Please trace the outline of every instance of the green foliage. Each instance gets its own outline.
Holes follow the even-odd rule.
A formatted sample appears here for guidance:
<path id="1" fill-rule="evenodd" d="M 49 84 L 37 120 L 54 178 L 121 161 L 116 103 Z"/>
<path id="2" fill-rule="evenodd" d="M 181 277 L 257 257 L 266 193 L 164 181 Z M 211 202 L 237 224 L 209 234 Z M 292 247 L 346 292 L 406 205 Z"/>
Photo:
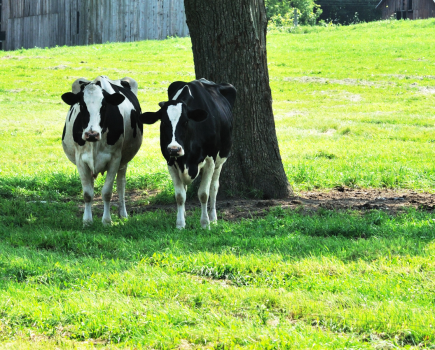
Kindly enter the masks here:
<path id="1" fill-rule="evenodd" d="M 270 28 L 289 27 L 293 27 L 294 14 L 294 10 L 297 9 L 298 23 L 304 25 L 314 25 L 322 12 L 319 5 L 316 4 L 314 0 L 266 0 L 265 2 L 268 19 L 270 20 Z"/>

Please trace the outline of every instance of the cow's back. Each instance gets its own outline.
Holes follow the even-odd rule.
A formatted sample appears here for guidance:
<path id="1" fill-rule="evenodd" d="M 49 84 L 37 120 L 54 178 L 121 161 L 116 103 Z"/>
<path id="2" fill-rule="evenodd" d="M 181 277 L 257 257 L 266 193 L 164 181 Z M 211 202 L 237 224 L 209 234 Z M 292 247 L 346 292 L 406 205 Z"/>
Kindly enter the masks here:
<path id="1" fill-rule="evenodd" d="M 208 112 L 208 116 L 206 120 L 198 124 L 197 135 L 196 137 L 201 139 L 201 147 L 203 147 L 205 155 L 216 157 L 217 153 L 221 157 L 228 157 L 232 144 L 232 109 L 235 98 L 235 88 L 229 84 L 217 84 L 203 79 L 199 79 L 191 82 L 187 84 L 193 98 L 188 101 L 189 109 L 202 109 Z M 230 99 L 221 92 L 229 90 L 234 92 L 234 99 Z"/>

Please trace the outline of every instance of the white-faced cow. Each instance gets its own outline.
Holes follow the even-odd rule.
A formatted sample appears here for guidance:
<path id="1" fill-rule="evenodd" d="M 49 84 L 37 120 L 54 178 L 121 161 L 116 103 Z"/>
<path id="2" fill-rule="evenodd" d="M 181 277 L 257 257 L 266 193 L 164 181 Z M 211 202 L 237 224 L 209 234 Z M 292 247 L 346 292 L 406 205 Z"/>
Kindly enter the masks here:
<path id="1" fill-rule="evenodd" d="M 202 176 L 198 196 L 201 203 L 201 227 L 208 228 L 210 222 L 207 210 L 207 203 L 210 195 L 210 217 L 211 221 L 216 221 L 216 197 L 219 185 L 219 177 L 223 164 L 229 155 L 232 143 L 232 110 L 236 96 L 236 89 L 229 83 L 216 84 L 201 78 L 189 83 L 177 81 L 171 84 L 168 89 L 168 95 L 169 101 L 159 103 L 161 109 L 156 112 L 148 112 L 141 115 L 141 120 L 148 125 L 160 120 L 160 139 L 161 151 L 167 162 L 169 171 L 173 181 L 178 211 L 177 215 L 176 228 L 185 228 L 185 204 L 187 187 L 200 173 Z"/>
<path id="2" fill-rule="evenodd" d="M 102 196 L 104 203 L 103 224 L 111 224 L 110 207 L 110 202 L 112 195 L 113 184 L 116 176 L 117 190 L 119 197 L 119 215 L 124 218 L 128 217 L 125 205 L 125 189 L 127 164 L 135 155 L 141 146 L 143 135 L 143 125 L 139 118 L 141 111 L 137 96 L 137 82 L 130 78 L 124 78 L 120 80 L 111 80 L 104 76 L 100 76 L 91 82 L 83 78 L 77 79 L 72 86 L 72 92 L 68 92 L 62 95 L 63 101 L 71 106 L 67 115 L 62 137 L 63 149 L 70 161 L 76 165 L 79 173 L 83 189 L 85 205 L 83 220 L 85 225 L 92 222 L 92 213 L 91 208 L 94 195 L 94 181 L 99 173 L 103 174 L 108 171 L 102 191 Z"/>

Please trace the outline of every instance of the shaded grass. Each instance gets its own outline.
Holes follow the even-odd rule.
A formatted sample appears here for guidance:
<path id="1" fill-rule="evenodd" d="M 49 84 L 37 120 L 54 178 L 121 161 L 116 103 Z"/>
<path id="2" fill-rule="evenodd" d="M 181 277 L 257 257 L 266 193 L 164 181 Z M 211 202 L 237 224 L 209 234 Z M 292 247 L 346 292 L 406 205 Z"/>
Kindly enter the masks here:
<path id="1" fill-rule="evenodd" d="M 383 341 L 398 345 L 435 342 L 435 334 L 432 329 L 435 294 L 433 288 L 434 225 L 435 217 L 429 213 L 412 211 L 393 217 L 378 210 L 365 213 L 321 211 L 318 215 L 310 216 L 275 208 L 266 218 L 233 223 L 222 221 L 209 231 L 198 230 L 199 210 L 187 217 L 187 230 L 179 231 L 173 228 L 174 215 L 157 212 L 138 215 L 125 222 L 115 218 L 113 227 L 104 227 L 97 223 L 86 229 L 82 229 L 73 204 L 11 202 L 2 200 L 0 232 L 0 279 L 2 320 L 8 320 L 0 334 L 5 340 L 30 331 L 51 339 L 59 336 L 80 341 L 92 338 L 105 342 L 146 345 L 155 348 L 169 348 L 179 345 L 182 339 L 199 346 L 208 343 L 260 348 L 279 340 L 291 347 L 308 346 L 317 340 L 320 348 L 343 347 L 345 343 L 369 348 Z"/>

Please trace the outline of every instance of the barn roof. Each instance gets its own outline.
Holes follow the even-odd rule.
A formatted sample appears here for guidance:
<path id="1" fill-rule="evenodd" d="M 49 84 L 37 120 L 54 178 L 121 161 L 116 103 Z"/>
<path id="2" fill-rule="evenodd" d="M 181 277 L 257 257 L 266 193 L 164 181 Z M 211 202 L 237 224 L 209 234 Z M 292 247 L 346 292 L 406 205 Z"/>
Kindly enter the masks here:
<path id="1" fill-rule="evenodd" d="M 378 4 L 377 4 L 375 8 L 377 9 L 383 2 L 385 0 L 380 0 Z M 434 2 L 435 4 L 435 0 L 431 0 Z"/>

